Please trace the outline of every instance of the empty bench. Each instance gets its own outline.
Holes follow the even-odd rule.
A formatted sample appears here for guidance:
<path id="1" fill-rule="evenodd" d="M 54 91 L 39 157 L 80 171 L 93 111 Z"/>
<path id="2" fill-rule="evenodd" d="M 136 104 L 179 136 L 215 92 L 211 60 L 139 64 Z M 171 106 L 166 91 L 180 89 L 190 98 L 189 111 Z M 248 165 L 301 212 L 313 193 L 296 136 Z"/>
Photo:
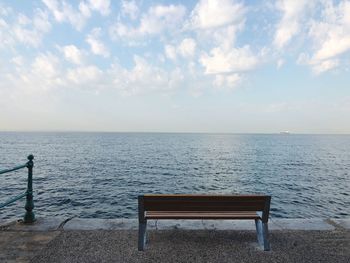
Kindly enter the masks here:
<path id="1" fill-rule="evenodd" d="M 146 243 L 146 234 L 147 220 L 178 219 L 193 219 L 204 220 L 208 219 L 215 220 L 255 220 L 258 243 L 265 251 L 270 250 L 268 238 L 268 222 L 271 196 L 261 195 L 140 195 L 138 198 L 139 232 L 138 243 L 138 250 L 143 251 Z"/>

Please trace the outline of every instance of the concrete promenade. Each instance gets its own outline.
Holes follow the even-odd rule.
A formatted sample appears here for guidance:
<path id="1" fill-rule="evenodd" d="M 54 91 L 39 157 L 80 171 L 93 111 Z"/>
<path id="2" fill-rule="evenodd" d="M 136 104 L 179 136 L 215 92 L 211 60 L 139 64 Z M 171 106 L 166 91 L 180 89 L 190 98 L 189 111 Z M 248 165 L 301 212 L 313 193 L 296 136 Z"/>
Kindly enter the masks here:
<path id="1" fill-rule="evenodd" d="M 271 251 L 267 252 L 263 251 L 257 246 L 254 221 L 190 220 L 172 220 L 152 221 L 148 223 L 148 242 L 145 253 L 137 251 L 137 220 L 131 219 L 83 219 L 79 218 L 61 219 L 39 219 L 34 225 L 27 225 L 14 221 L 0 221 L 0 262 L 350 262 L 350 218 L 346 219 L 271 219 L 269 222 Z"/>

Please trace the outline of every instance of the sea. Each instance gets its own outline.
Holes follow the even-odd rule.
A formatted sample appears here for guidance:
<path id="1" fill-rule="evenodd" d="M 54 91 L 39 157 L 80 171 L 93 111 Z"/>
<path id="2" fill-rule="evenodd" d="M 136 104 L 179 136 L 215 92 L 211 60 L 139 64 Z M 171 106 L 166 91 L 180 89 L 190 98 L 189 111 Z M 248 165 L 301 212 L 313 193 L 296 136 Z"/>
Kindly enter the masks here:
<path id="1" fill-rule="evenodd" d="M 137 218 L 137 195 L 158 193 L 165 194 L 268 194 L 272 196 L 271 218 L 310 218 L 314 217 L 339 218 L 350 217 L 350 135 L 253 134 L 211 134 L 189 133 L 140 133 L 20 132 L 0 132 L 0 170 L 26 163 L 28 154 L 34 154 L 33 186 L 35 207 L 34 211 L 37 217 L 122 218 Z M 0 175 L 0 204 L 26 190 L 27 168 L 18 171 Z M 24 215 L 24 198 L 0 210 L 0 219 L 18 219 Z"/>

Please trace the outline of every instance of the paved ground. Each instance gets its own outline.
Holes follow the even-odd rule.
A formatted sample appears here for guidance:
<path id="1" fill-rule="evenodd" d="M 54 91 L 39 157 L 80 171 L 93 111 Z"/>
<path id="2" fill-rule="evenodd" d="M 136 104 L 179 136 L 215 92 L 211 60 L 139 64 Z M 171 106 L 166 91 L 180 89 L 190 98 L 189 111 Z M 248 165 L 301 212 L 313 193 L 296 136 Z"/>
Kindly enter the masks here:
<path id="1" fill-rule="evenodd" d="M 0 231 L 0 262 L 28 262 L 42 249 L 53 239 L 61 233 L 57 231 L 53 232 L 28 232 Z"/>
<path id="2" fill-rule="evenodd" d="M 186 230 L 150 231 L 148 248 L 143 252 L 137 251 L 137 231 L 124 231 L 64 231 L 49 243 L 47 247 L 34 257 L 31 262 L 162 262 L 350 262 L 350 231 L 272 231 L 271 236 L 271 252 L 265 252 L 257 248 L 255 232 L 249 231 L 208 231 Z"/>
<path id="3" fill-rule="evenodd" d="M 199 224 L 194 225 L 194 222 L 187 224 L 170 222 L 156 227 L 151 225 L 148 237 L 149 242 L 144 252 L 137 251 L 137 233 L 134 221 L 106 220 L 80 220 L 65 221 L 55 220 L 39 220 L 35 225 L 25 225 L 14 222 L 10 224 L 0 224 L 0 262 L 114 262 L 284 262 L 345 262 L 350 263 L 350 239 L 349 220 L 335 221 L 325 220 L 316 227 L 318 221 L 306 220 L 304 226 L 308 223 L 319 230 L 305 230 L 298 220 L 290 220 L 278 222 L 288 225 L 288 229 L 278 228 L 278 224 L 270 231 L 271 251 L 267 252 L 262 251 L 257 245 L 255 231 L 251 231 L 250 226 L 235 224 L 236 231 L 228 230 L 233 226 L 220 223 L 214 226 L 203 225 L 198 229 Z"/>
<path id="4" fill-rule="evenodd" d="M 270 231 L 271 251 L 265 252 L 258 248 L 255 240 L 256 236 L 253 231 L 173 230 L 149 231 L 149 244 L 144 252 L 137 251 L 137 231 L 131 230 L 117 230 L 113 231 L 101 230 L 94 230 L 90 231 L 61 231 L 39 232 L 18 232 L 6 231 L 0 232 L 0 247 L 4 250 L 0 251 L 0 262 L 107 262 L 350 262 L 350 230 L 320 231 Z M 6 241 L 7 245 L 2 244 Z"/>

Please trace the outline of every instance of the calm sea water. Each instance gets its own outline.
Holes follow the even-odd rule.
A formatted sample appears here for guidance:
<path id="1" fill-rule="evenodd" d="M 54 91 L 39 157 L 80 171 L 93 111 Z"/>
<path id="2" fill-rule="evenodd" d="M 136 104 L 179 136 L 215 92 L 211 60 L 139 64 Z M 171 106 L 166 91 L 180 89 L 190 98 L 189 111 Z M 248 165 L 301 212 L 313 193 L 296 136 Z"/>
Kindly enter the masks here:
<path id="1" fill-rule="evenodd" d="M 0 134 L 0 170 L 26 162 L 26 156 L 32 152 L 35 156 L 34 183 L 36 215 L 41 217 L 62 216 L 75 216 L 89 218 L 137 218 L 137 195 L 145 193 L 206 193 L 229 194 L 264 193 L 272 195 L 271 216 L 289 218 L 304 217 L 345 217 L 350 215 L 350 135 L 255 135 L 199 134 L 121 133 L 4 133 Z M 17 172 L 0 175 L 0 203 L 24 190 L 26 182 L 26 168 Z M 1 210 L 0 218 L 17 218 L 23 214 L 24 199 Z"/>

